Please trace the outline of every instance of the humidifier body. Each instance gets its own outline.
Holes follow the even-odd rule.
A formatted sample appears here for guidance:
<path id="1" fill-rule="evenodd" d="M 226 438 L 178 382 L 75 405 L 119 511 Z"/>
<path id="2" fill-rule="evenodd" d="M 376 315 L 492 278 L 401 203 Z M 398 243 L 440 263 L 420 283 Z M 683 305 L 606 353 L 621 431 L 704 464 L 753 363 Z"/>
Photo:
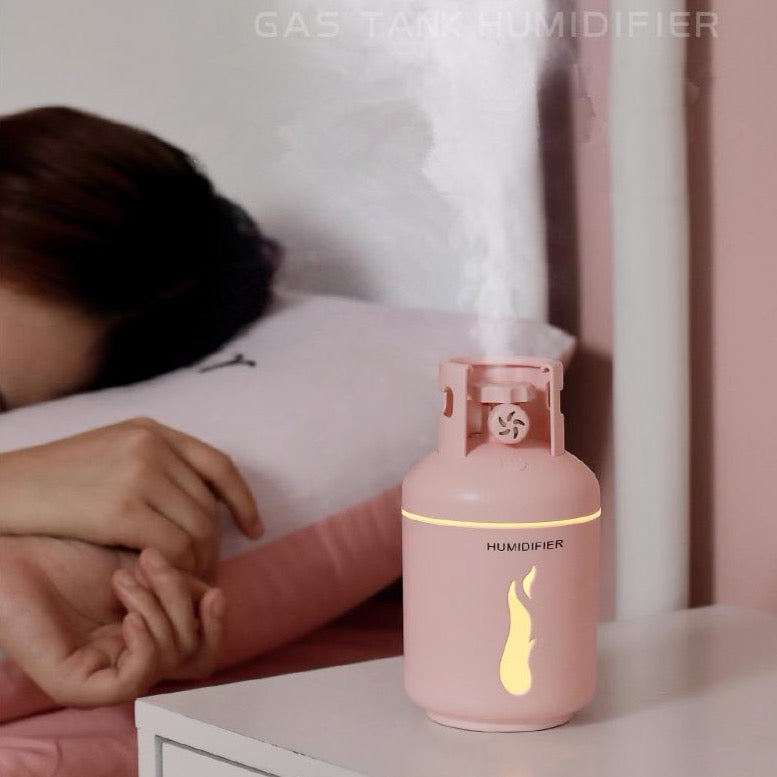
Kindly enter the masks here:
<path id="1" fill-rule="evenodd" d="M 544 729 L 562 724 L 592 699 L 596 677 L 596 637 L 598 601 L 599 488 L 594 474 L 564 447 L 560 394 L 564 372 L 559 361 L 517 357 L 492 363 L 461 359 L 443 364 L 439 373 L 443 399 L 438 448 L 412 468 L 403 484 L 403 569 L 405 689 L 410 698 L 436 722 L 461 728 L 484 731 L 519 731 Z"/>

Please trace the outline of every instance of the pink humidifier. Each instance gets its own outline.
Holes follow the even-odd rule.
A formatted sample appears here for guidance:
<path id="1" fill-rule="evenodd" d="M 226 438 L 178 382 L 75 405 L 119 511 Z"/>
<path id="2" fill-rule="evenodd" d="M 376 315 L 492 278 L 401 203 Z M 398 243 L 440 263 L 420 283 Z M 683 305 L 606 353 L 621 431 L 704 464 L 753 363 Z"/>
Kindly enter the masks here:
<path id="1" fill-rule="evenodd" d="M 403 483 L 404 666 L 406 694 L 434 721 L 459 728 L 482 731 L 530 731 L 562 725 L 591 700 L 595 686 L 600 496 L 596 477 L 579 459 L 565 451 L 563 417 L 559 409 L 564 368 L 555 360 L 517 357 L 498 361 L 457 359 L 440 366 L 440 386 L 444 395 L 437 449 L 413 467 Z"/>

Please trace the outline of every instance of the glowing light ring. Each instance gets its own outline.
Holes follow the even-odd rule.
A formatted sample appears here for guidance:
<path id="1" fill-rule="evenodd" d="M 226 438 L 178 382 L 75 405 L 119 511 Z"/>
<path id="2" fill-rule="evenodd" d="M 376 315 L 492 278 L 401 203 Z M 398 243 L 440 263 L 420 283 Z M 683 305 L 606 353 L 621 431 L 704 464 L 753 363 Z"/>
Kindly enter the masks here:
<path id="1" fill-rule="evenodd" d="M 466 528 L 519 529 L 549 528 L 587 523 L 598 519 L 601 515 L 601 509 L 589 515 L 559 520 L 531 522 L 495 522 L 473 521 L 461 521 L 431 517 L 418 514 L 402 509 L 402 515 L 409 519 L 431 524 Z"/>

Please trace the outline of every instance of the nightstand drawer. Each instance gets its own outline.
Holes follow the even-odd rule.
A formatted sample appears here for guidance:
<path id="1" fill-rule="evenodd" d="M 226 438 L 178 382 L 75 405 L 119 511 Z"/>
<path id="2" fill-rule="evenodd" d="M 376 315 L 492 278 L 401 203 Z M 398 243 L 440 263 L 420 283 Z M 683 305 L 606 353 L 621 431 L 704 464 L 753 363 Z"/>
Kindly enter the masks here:
<path id="1" fill-rule="evenodd" d="M 160 777 L 275 777 L 268 772 L 261 771 L 219 758 L 211 756 L 206 753 L 185 747 L 172 742 L 166 742 L 162 745 L 161 760 L 162 768 Z"/>

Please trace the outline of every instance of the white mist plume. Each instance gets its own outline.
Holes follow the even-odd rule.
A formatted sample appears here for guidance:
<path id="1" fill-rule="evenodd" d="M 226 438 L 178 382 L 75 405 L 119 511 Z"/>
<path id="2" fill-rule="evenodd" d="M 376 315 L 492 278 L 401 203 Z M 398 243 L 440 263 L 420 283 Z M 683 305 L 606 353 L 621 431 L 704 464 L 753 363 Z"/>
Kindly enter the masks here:
<path id="1" fill-rule="evenodd" d="M 478 318 L 478 338 L 485 355 L 509 354 L 511 334 L 506 319 L 514 316 L 541 319 L 546 317 L 547 278 L 543 197 L 539 144 L 538 92 L 546 45 L 539 24 L 546 14 L 545 0 L 421 0 L 392 3 L 382 26 L 375 26 L 377 39 L 403 67 L 409 67 L 415 84 L 414 95 L 431 128 L 434 142 L 424 166 L 424 174 L 453 209 L 461 229 L 459 240 L 465 255 L 462 303 L 473 306 Z"/>
<path id="2" fill-rule="evenodd" d="M 320 131 L 346 133 L 368 114 L 384 118 L 387 106 L 406 99 L 423 116 L 430 133 L 430 149 L 422 165 L 425 177 L 451 211 L 455 232 L 451 237 L 451 249 L 464 259 L 460 304 L 477 312 L 477 338 L 485 355 L 503 355 L 512 351 L 510 318 L 546 318 L 547 279 L 543 195 L 539 147 L 538 92 L 548 36 L 542 34 L 541 20 L 546 19 L 546 0 L 333 0 L 331 6 L 306 0 L 289 0 L 291 7 L 305 6 L 308 20 L 318 13 L 333 11 L 341 31 L 328 42 L 331 53 L 322 60 L 337 76 L 360 84 L 361 105 L 344 94 L 333 95 L 324 113 L 313 118 Z M 288 128 L 283 139 L 290 151 L 289 157 L 317 172 L 319 177 L 354 175 L 346 160 L 345 174 L 310 141 L 310 124 L 299 123 Z M 391 133 L 399 131 L 393 120 L 383 142 L 383 158 L 396 162 L 397 168 L 377 167 L 360 151 L 357 157 L 367 176 L 377 174 L 389 185 L 406 183 L 399 170 L 400 160 Z M 402 234 L 395 213 L 372 214 L 381 223 L 380 234 Z M 435 282 L 422 272 L 423 250 L 415 241 L 419 264 L 418 282 Z M 362 207 L 375 187 L 359 180 Z M 405 202 L 410 209 L 421 203 L 420 196 L 410 191 Z M 458 257 L 451 256 L 452 268 Z"/>
<path id="3" fill-rule="evenodd" d="M 423 0 L 416 2 L 392 3 L 382 26 L 375 25 L 376 37 L 403 66 L 411 68 L 415 83 L 414 95 L 432 130 L 433 145 L 424 165 L 424 174 L 454 210 L 461 228 L 461 239 L 466 256 L 462 303 L 473 306 L 478 317 L 478 339 L 486 356 L 511 352 L 510 331 L 505 319 L 516 316 L 543 319 L 546 314 L 547 280 L 543 196 L 539 147 L 538 91 L 545 54 L 544 40 L 536 27 L 546 12 L 545 0 Z"/>

